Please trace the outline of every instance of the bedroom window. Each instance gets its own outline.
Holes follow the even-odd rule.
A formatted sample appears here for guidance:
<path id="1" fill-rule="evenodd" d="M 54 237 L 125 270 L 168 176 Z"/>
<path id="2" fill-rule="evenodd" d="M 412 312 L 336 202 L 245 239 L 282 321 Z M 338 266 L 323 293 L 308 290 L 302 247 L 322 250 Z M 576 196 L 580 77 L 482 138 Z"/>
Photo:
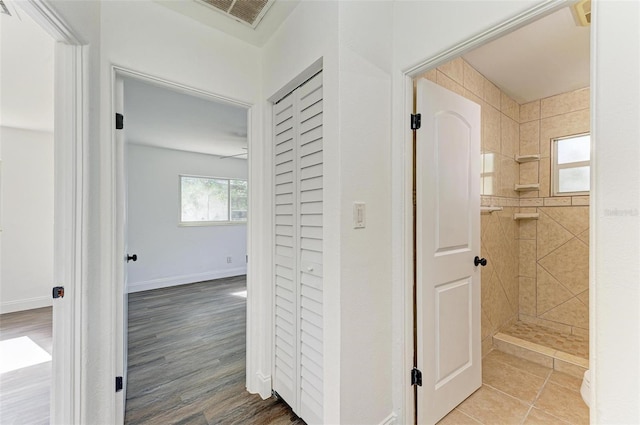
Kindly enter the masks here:
<path id="1" fill-rule="evenodd" d="M 247 180 L 180 175 L 181 225 L 204 225 L 242 223 L 247 221 Z"/>
<path id="2" fill-rule="evenodd" d="M 554 139 L 552 143 L 553 189 L 553 196 L 560 196 L 588 194 L 590 189 L 590 134 L 583 134 L 581 135 Z"/>

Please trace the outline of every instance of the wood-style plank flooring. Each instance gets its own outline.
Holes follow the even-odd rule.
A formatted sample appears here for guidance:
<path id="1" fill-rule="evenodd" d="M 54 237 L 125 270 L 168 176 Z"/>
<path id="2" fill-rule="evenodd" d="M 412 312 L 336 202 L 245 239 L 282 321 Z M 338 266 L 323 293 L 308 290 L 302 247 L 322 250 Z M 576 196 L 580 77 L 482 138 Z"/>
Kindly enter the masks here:
<path id="1" fill-rule="evenodd" d="M 51 361 L 18 369 L 0 374 L 0 424 L 27 424 L 32 425 L 49 424 L 50 407 Z M 6 340 L 26 336 L 50 354 L 52 353 L 52 307 L 43 308 L 4 314 L 0 315 L 0 340 Z"/>
<path id="2" fill-rule="evenodd" d="M 194 424 L 304 424 L 284 403 L 273 398 L 264 401 L 257 395 L 249 394 L 245 388 L 245 363 L 246 299 L 232 294 L 246 290 L 246 279 L 242 276 L 129 294 L 128 382 L 125 424 Z"/>

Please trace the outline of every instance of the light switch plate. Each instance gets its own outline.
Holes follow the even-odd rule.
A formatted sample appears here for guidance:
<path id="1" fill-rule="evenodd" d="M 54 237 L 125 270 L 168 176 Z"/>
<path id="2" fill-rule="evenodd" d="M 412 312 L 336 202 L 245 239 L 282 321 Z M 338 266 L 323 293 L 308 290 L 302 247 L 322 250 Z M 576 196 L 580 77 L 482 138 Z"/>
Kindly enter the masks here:
<path id="1" fill-rule="evenodd" d="M 353 223 L 354 229 L 366 228 L 366 210 L 365 203 L 359 202 L 355 202 L 353 205 Z"/>

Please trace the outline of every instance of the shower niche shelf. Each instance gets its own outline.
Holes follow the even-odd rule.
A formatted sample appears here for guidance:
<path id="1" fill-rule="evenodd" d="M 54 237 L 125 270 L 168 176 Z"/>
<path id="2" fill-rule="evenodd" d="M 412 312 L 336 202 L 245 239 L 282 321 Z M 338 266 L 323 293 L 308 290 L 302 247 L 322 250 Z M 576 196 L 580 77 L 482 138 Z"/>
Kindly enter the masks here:
<path id="1" fill-rule="evenodd" d="M 534 183 L 530 184 L 516 184 L 514 188 L 514 190 L 519 192 L 528 191 L 535 191 L 540 189 L 540 184 L 538 183 Z"/>
<path id="2" fill-rule="evenodd" d="M 515 213 L 513 216 L 514 220 L 538 220 L 539 218 L 539 213 Z"/>
<path id="3" fill-rule="evenodd" d="M 528 155 L 516 155 L 515 157 L 515 161 L 519 163 L 523 163 L 539 161 L 540 159 L 540 154 L 530 154 Z"/>
<path id="4" fill-rule="evenodd" d="M 490 213 L 499 211 L 503 211 L 503 207 L 499 206 L 481 206 L 480 209 L 481 213 Z"/>

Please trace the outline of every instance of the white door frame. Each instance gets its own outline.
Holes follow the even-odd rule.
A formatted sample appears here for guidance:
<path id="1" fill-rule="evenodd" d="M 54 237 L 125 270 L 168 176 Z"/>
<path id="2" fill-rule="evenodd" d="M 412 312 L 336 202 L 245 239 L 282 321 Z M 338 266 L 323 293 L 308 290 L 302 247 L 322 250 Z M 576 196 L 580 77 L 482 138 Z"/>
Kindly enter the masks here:
<path id="1" fill-rule="evenodd" d="M 127 333 L 124 328 L 126 323 L 126 308 L 123 295 L 126 290 L 124 281 L 125 233 L 125 208 L 126 204 L 125 155 L 123 143 L 118 142 L 114 122 L 117 106 L 122 100 L 117 98 L 117 80 L 126 77 L 169 88 L 190 95 L 242 107 L 247 110 L 248 168 L 249 194 L 249 211 L 247 223 L 247 292 L 246 373 L 246 387 L 251 392 L 258 392 L 264 399 L 271 394 L 271 382 L 270 375 L 261 373 L 261 354 L 267 348 L 261 338 L 264 328 L 263 313 L 260 308 L 263 296 L 261 289 L 262 281 L 254 275 L 254 270 L 259 270 L 256 264 L 260 252 L 261 238 L 259 218 L 260 202 L 261 191 L 259 166 L 260 162 L 260 148 L 258 140 L 253 135 L 255 106 L 247 102 L 216 94 L 117 65 L 111 65 L 111 133 L 110 156 L 113 160 L 111 170 L 114 180 L 112 197 L 115 207 L 112 212 L 112 223 L 114 223 L 114 237 L 111 241 L 112 263 L 112 272 L 116 283 L 114 291 L 114 341 L 117 375 L 126 376 L 124 352 Z M 125 381 L 125 391 L 119 393 L 116 403 L 116 420 L 121 424 L 124 419 L 126 386 Z"/>
<path id="2" fill-rule="evenodd" d="M 400 236 L 395 242 L 394 251 L 400 254 L 394 258 L 393 268 L 401 277 L 404 284 L 397 287 L 394 299 L 398 300 L 396 306 L 401 313 L 397 315 L 398 319 L 398 334 L 402 335 L 403 342 L 401 355 L 396 354 L 394 358 L 404 366 L 397 377 L 402 397 L 400 402 L 398 423 L 414 423 L 414 390 L 410 383 L 410 371 L 413 366 L 414 347 L 413 342 L 413 217 L 412 213 L 413 193 L 412 180 L 413 158 L 413 135 L 408 124 L 408 118 L 413 112 L 414 104 L 413 79 L 470 51 L 511 32 L 559 9 L 570 5 L 564 0 L 550 0 L 529 9 L 436 55 L 427 58 L 416 65 L 402 70 L 403 109 L 402 142 L 393 146 L 393 156 L 402 159 L 398 166 L 402 167 L 393 173 L 394 187 L 399 187 L 402 192 L 393 196 L 401 201 L 394 221 L 400 221 Z"/>
<path id="3" fill-rule="evenodd" d="M 65 424 L 80 423 L 83 395 L 81 388 L 82 341 L 81 334 L 85 321 L 81 306 L 86 260 L 82 255 L 86 244 L 86 187 L 83 174 L 87 164 L 88 126 L 88 100 L 86 96 L 88 85 L 88 46 L 84 46 L 72 28 L 43 0 L 27 0 L 14 3 L 55 40 L 54 107 L 54 283 L 65 287 L 65 297 L 53 301 L 53 349 L 50 420 L 51 424 Z"/>

